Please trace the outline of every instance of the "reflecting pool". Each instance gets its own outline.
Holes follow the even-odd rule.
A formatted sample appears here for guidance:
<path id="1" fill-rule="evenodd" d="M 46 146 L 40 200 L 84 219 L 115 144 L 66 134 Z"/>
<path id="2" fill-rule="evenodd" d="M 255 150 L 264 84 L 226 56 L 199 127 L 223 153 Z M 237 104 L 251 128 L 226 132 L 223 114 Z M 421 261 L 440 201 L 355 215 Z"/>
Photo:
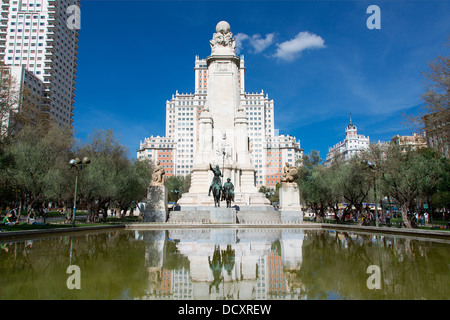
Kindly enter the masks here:
<path id="1" fill-rule="evenodd" d="M 158 230 L 120 230 L 74 234 L 0 243 L 0 299 L 207 299 L 252 299 L 448 299 L 450 295 L 449 268 L 449 255 L 450 241 L 389 235 L 374 235 L 361 233 L 307 229 L 180 229 Z M 75 283 L 80 284 L 80 289 L 68 289 Z M 79 267 L 78 271 L 68 270 L 69 265 Z"/>

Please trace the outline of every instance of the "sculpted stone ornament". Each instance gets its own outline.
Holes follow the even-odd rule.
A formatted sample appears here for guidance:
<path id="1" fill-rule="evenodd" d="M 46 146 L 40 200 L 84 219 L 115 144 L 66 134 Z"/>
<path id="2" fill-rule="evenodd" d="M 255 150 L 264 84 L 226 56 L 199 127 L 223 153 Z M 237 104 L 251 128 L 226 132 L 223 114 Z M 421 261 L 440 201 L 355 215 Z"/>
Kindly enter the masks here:
<path id="1" fill-rule="evenodd" d="M 216 143 L 216 152 L 217 156 L 222 157 L 225 159 L 231 158 L 231 150 L 228 142 L 227 141 L 227 137 L 225 133 L 223 133 L 221 139 L 221 140 Z"/>
<path id="2" fill-rule="evenodd" d="M 295 180 L 297 176 L 298 172 L 297 168 L 293 167 L 290 167 L 289 163 L 287 161 L 283 170 L 283 174 L 281 179 L 281 183 L 284 184 L 289 183 L 293 183 Z"/>
<path id="3" fill-rule="evenodd" d="M 210 42 L 212 54 L 221 53 L 234 54 L 235 46 L 235 39 L 233 38 L 233 34 L 230 30 L 230 25 L 225 21 L 220 21 L 216 27 L 216 33 L 213 34 L 213 38 Z M 223 48 L 229 49 L 229 53 L 221 49 L 225 49 Z"/>
<path id="4" fill-rule="evenodd" d="M 154 170 L 152 176 L 152 180 L 150 184 L 152 186 L 156 186 L 163 185 L 164 183 L 164 178 L 165 172 L 164 168 L 160 165 L 160 161 L 158 159 L 157 164 L 157 165 Z"/>

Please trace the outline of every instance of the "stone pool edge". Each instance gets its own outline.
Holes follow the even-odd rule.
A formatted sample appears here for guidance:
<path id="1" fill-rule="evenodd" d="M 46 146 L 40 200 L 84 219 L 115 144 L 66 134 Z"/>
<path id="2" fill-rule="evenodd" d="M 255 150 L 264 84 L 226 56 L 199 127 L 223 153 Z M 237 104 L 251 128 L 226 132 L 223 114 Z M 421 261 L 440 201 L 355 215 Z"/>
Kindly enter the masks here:
<path id="1" fill-rule="evenodd" d="M 38 236 L 88 231 L 101 231 L 111 229 L 146 230 L 157 229 L 194 229 L 239 228 L 287 228 L 310 229 L 341 230 L 359 232 L 391 234 L 426 237 L 446 239 L 450 239 L 450 231 L 412 229 L 399 228 L 379 227 L 345 225 L 321 223 L 304 223 L 288 224 L 284 223 L 270 224 L 186 224 L 161 223 L 133 223 L 126 224 L 80 227 L 55 229 L 16 231 L 0 232 L 0 240 L 8 239 L 27 238 Z"/>

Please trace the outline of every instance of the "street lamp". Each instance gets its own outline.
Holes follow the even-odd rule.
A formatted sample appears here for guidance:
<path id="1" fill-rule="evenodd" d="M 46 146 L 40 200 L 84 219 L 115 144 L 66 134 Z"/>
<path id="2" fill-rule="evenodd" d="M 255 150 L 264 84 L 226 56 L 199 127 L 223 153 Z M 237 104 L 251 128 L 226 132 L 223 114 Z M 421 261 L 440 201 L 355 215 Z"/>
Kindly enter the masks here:
<path id="1" fill-rule="evenodd" d="M 376 227 L 378 227 L 379 226 L 378 221 L 378 217 L 377 198 L 377 194 L 376 181 L 376 177 L 377 169 L 375 164 L 369 161 L 365 160 L 363 160 L 362 163 L 364 164 L 370 169 L 375 172 L 374 179 L 374 198 L 375 206 L 375 219 Z"/>
<path id="2" fill-rule="evenodd" d="M 69 162 L 70 168 L 75 168 L 76 170 L 75 187 L 74 198 L 73 217 L 72 226 L 75 227 L 76 208 L 77 196 L 77 192 L 78 176 L 79 170 L 83 170 L 83 166 L 89 165 L 91 161 L 88 157 L 84 157 L 81 161 L 78 157 L 74 159 L 71 159 Z"/>

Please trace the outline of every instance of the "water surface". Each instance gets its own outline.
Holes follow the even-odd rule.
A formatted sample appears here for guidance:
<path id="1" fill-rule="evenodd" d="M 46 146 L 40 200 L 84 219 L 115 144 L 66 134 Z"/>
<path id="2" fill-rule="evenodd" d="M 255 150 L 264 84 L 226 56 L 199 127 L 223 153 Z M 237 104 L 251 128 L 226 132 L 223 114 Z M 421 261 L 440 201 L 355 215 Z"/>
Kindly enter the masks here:
<path id="1" fill-rule="evenodd" d="M 450 298 L 449 279 L 449 241 L 388 235 L 373 235 L 336 231 L 303 229 L 251 229 L 121 230 L 75 234 L 30 240 L 0 243 L 0 299 L 202 299 L 436 299 L 446 299 Z M 82 289 L 69 289 L 66 282 L 73 272 L 67 273 L 67 268 L 72 265 L 79 266 L 79 282 Z"/>

